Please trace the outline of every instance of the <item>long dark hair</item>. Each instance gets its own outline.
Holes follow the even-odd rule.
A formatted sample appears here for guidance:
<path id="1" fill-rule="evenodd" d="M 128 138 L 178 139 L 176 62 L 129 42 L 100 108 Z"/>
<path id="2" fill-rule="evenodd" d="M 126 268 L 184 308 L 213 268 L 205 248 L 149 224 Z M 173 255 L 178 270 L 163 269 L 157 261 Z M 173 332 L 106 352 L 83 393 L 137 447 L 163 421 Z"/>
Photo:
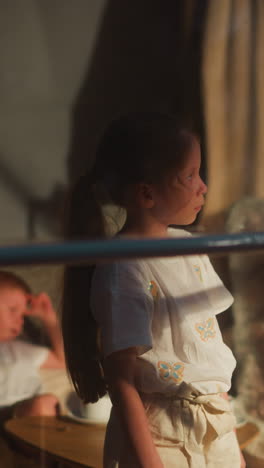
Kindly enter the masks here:
<path id="1" fill-rule="evenodd" d="M 66 230 L 66 239 L 75 239 L 102 238 L 106 236 L 106 228 L 102 208 L 103 204 L 109 202 L 125 207 L 126 194 L 129 187 L 141 182 L 158 183 L 169 173 L 170 169 L 181 167 L 195 137 L 193 133 L 179 125 L 177 118 L 173 116 L 156 112 L 148 113 L 144 112 L 123 116 L 112 122 L 103 135 L 97 149 L 95 162 L 93 168 L 81 177 L 71 191 L 68 203 Z M 97 324 L 92 314 L 89 303 L 91 283 L 95 265 L 70 265 L 65 268 L 62 322 L 62 327 L 67 367 L 77 393 L 84 402 L 95 402 L 107 392 L 107 386 L 103 375 L 102 356 L 98 337 L 99 333 Z"/>

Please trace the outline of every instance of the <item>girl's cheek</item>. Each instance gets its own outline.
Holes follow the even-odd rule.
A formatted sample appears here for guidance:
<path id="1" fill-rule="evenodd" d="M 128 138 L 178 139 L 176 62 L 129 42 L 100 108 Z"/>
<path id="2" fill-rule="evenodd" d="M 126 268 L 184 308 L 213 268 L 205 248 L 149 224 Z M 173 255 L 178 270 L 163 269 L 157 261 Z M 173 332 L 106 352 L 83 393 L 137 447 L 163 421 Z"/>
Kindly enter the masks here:
<path id="1" fill-rule="evenodd" d="M 188 181 L 184 181 L 183 186 L 186 191 L 190 194 L 194 193 L 196 189 L 196 185 L 194 181 L 192 180 L 186 180 Z"/>
<path id="2" fill-rule="evenodd" d="M 188 192 L 192 192 L 193 190 L 193 181 L 191 181 L 188 179 L 178 178 L 178 177 L 174 179 L 172 183 L 172 187 L 175 189 L 187 190 Z"/>

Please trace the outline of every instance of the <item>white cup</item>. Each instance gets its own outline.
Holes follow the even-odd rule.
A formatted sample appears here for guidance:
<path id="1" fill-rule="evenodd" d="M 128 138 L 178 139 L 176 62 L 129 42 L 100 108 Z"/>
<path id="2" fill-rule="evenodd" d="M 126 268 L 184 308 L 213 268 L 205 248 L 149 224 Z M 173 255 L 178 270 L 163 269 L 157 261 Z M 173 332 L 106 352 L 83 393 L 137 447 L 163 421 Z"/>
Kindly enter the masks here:
<path id="1" fill-rule="evenodd" d="M 105 395 L 105 396 L 101 398 L 95 403 L 82 404 L 81 413 L 84 418 L 95 422 L 100 422 L 104 423 L 108 422 L 110 415 L 112 404 L 110 399 L 108 395 Z"/>
<path id="2" fill-rule="evenodd" d="M 80 399 L 75 392 L 71 392 L 68 396 L 66 403 L 70 416 L 71 414 L 74 418 L 78 418 L 79 420 L 83 419 L 83 422 L 87 421 L 102 423 L 107 423 L 109 419 L 112 406 L 111 400 L 108 395 L 106 395 L 98 400 L 96 403 L 92 403 L 84 404 Z"/>

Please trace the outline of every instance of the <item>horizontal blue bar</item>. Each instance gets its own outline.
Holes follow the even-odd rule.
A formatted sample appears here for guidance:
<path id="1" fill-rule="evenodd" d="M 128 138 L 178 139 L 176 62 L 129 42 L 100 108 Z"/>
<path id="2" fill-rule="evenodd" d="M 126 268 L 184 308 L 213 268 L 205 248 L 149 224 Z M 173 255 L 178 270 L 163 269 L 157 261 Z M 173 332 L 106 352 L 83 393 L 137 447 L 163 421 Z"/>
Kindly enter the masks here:
<path id="1" fill-rule="evenodd" d="M 233 252 L 238 252 L 256 250 L 264 250 L 264 232 L 256 233 L 240 233 L 220 235 L 197 236 L 181 238 L 132 240 L 117 238 L 106 240 L 48 243 L 11 246 L 6 246 L 0 247 L 0 265 L 4 266 L 30 264 L 47 264 L 93 262 L 99 260 L 106 261 L 117 259 L 156 257 L 176 256 L 198 254 L 225 254 Z"/>

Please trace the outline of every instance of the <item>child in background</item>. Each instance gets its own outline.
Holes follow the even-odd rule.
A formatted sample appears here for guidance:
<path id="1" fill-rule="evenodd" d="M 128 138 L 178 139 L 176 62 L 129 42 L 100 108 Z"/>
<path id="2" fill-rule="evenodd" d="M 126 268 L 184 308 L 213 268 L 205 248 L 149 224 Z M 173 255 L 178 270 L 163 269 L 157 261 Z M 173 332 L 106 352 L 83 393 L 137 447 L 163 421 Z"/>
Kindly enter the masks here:
<path id="1" fill-rule="evenodd" d="M 59 402 L 56 396 L 49 394 L 42 394 L 41 382 L 39 372 L 40 368 L 48 368 L 59 369 L 65 367 L 64 355 L 62 338 L 59 324 L 56 313 L 47 294 L 43 293 L 33 296 L 29 287 L 23 279 L 11 272 L 5 271 L 0 271 L 0 419 L 4 420 L 13 416 L 17 417 L 45 415 L 55 415 L 58 411 Z M 51 344 L 51 348 L 35 345 L 20 339 L 23 329 L 24 320 L 26 316 L 38 317 L 42 322 Z"/>
<path id="2" fill-rule="evenodd" d="M 84 402 L 92 402 L 109 392 L 113 405 L 105 439 L 104 468 L 215 468 L 239 468 L 245 466 L 234 431 L 235 421 L 227 397 L 236 360 L 231 351 L 223 342 L 216 315 L 229 307 L 233 300 L 213 268 L 207 256 L 191 256 L 115 261 L 107 264 L 67 266 L 65 274 L 62 324 L 67 365 L 77 392 Z M 126 222 L 116 237 L 151 238 L 183 237 L 191 234 L 181 229 L 172 229 L 170 225 L 184 226 L 193 223 L 202 207 L 207 189 L 199 174 L 201 161 L 199 140 L 193 132 L 181 127 L 173 116 L 156 113 L 142 113 L 125 116 L 112 123 L 99 144 L 94 167 L 82 177 L 73 189 L 69 204 L 68 239 L 104 238 L 107 234 L 102 208 L 104 204 L 115 204 L 126 209 Z"/>

